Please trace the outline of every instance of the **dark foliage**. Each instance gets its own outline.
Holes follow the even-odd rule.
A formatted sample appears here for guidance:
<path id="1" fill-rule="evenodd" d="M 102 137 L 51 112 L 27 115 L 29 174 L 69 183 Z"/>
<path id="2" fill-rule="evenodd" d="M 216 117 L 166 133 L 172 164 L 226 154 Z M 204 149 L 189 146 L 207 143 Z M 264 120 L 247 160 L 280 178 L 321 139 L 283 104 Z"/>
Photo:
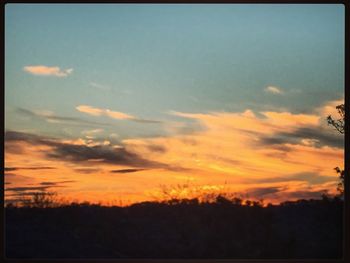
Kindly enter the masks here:
<path id="1" fill-rule="evenodd" d="M 337 106 L 336 107 L 336 108 L 340 117 L 340 118 L 336 120 L 330 115 L 327 117 L 327 121 L 329 125 L 333 126 L 339 133 L 344 134 L 345 132 L 345 104 L 341 104 Z M 339 168 L 340 167 L 334 167 L 335 170 L 339 176 L 340 181 L 337 188 L 340 194 L 340 196 L 343 196 L 344 192 L 344 184 L 345 172 L 344 170 Z"/>
<path id="2" fill-rule="evenodd" d="M 6 257 L 11 258 L 204 258 L 231 258 L 235 259 L 262 258 L 268 259 L 277 258 L 342 258 L 342 225 L 343 201 L 339 198 L 331 198 L 324 196 L 322 200 L 302 200 L 263 207 L 258 201 L 243 205 L 240 199 L 230 201 L 224 197 L 218 197 L 215 203 L 200 203 L 197 199 L 173 200 L 166 202 L 147 202 L 135 204 L 128 207 L 108 207 L 86 204 L 72 204 L 68 206 L 42 208 L 36 207 L 19 207 L 9 206 L 5 208 L 6 231 Z"/>
<path id="3" fill-rule="evenodd" d="M 333 117 L 329 115 L 327 118 L 327 120 L 328 124 L 334 127 L 339 133 L 344 134 L 345 130 L 345 105 L 343 104 L 339 104 L 341 105 L 336 106 L 336 108 L 340 117 L 340 118 L 336 120 L 332 118 Z"/>

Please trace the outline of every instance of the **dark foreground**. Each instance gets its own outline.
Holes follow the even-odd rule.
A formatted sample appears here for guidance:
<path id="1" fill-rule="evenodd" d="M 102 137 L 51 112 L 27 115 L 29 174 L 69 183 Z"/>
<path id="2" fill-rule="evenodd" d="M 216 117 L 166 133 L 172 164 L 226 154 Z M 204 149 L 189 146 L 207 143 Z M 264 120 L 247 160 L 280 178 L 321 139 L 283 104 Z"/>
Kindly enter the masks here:
<path id="1" fill-rule="evenodd" d="M 265 207 L 240 205 L 223 199 L 213 203 L 200 204 L 194 200 L 181 201 L 174 204 L 152 203 L 143 203 L 124 208 L 118 207 L 106 207 L 87 205 L 76 205 L 54 208 L 5 208 L 6 245 L 6 258 L 219 258 L 268 258 L 342 258 L 342 219 L 343 203 L 340 199 L 304 200 Z"/>

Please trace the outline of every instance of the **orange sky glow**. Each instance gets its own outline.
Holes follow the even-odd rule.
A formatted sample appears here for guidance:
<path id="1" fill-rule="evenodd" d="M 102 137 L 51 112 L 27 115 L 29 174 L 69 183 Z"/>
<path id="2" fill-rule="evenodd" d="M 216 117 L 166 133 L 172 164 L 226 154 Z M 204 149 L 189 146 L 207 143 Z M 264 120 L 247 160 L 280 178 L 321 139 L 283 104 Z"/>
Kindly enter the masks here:
<path id="1" fill-rule="evenodd" d="M 332 168 L 343 167 L 344 149 L 321 143 L 323 142 L 304 131 L 320 131 L 331 136 L 338 136 L 336 131 L 327 125 L 326 118 L 329 114 L 336 116 L 335 105 L 341 104 L 341 100 L 329 102 L 322 107 L 315 109 L 313 114 L 297 114 L 279 111 L 254 112 L 248 109 L 242 112 L 217 112 L 199 113 L 169 112 L 170 115 L 178 117 L 179 121 L 167 122 L 162 124 L 170 133 L 166 136 L 126 139 L 116 145 L 107 140 L 101 142 L 94 139 L 94 132 L 82 134 L 81 138 L 71 139 L 46 138 L 44 142 L 40 140 L 13 139 L 5 141 L 5 173 L 6 199 L 13 199 L 21 187 L 26 187 L 25 191 L 36 190 L 55 191 L 59 197 L 69 201 L 86 201 L 108 205 L 124 205 L 136 202 L 163 199 L 162 186 L 170 187 L 188 183 L 188 189 L 179 193 L 181 198 L 194 197 L 199 193 L 222 192 L 230 192 L 242 197 L 275 203 L 303 198 L 316 198 L 323 193 L 336 194 L 336 187 L 338 183 L 338 176 Z M 139 157 L 144 161 L 136 165 L 132 161 L 118 164 L 98 158 L 83 160 L 69 158 L 69 154 L 60 158 L 49 153 L 54 153 L 57 144 L 83 146 L 87 149 L 105 149 L 111 151 L 122 148 L 127 152 Z M 181 120 L 190 120 L 200 125 L 199 129 L 185 133 L 176 132 L 185 125 Z"/>

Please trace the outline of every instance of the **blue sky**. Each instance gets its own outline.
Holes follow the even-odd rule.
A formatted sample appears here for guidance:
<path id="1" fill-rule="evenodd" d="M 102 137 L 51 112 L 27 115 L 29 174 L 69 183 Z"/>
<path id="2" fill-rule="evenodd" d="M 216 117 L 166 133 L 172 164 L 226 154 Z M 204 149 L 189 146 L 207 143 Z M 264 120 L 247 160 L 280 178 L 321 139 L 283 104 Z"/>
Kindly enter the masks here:
<path id="1" fill-rule="evenodd" d="M 159 185 L 177 185 L 191 180 L 198 188 L 220 191 L 229 187 L 232 191 L 243 194 L 263 193 L 255 198 L 276 202 L 298 198 L 319 198 L 323 192 L 335 194 L 338 178 L 332 167 L 341 166 L 344 159 L 343 137 L 326 124 L 328 114 L 337 115 L 335 107 L 344 101 L 344 6 L 340 5 L 169 5 L 101 5 L 7 4 L 5 9 L 5 149 L 6 183 L 11 186 L 5 191 L 16 197 L 16 189 L 27 190 L 53 182 L 46 190 L 53 189 L 68 198 L 91 201 L 112 200 L 117 194 L 130 201 L 150 200 L 151 196 L 156 196 Z"/>
<path id="2" fill-rule="evenodd" d="M 47 110 L 61 116 L 82 116 L 75 108 L 82 104 L 124 112 L 144 118 L 159 119 L 172 118 L 166 113 L 171 110 L 186 112 L 241 111 L 247 108 L 255 110 L 283 108 L 293 112 L 309 112 L 326 101 L 342 97 L 344 82 L 344 9 L 342 5 L 129 5 L 53 5 L 7 4 L 5 17 L 6 55 L 6 126 L 10 129 L 31 125 L 16 120 L 13 110 L 18 107 L 30 110 Z M 73 73 L 63 78 L 31 75 L 22 70 L 27 65 L 57 66 L 62 69 L 73 68 Z M 283 96 L 275 96 L 263 91 L 270 85 L 283 90 Z"/>

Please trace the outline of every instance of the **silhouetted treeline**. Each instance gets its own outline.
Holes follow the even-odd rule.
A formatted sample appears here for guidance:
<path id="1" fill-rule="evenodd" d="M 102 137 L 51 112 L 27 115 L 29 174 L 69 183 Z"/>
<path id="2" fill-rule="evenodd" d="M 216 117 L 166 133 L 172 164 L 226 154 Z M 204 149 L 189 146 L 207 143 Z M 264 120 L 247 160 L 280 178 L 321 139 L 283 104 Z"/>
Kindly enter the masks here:
<path id="1" fill-rule="evenodd" d="M 302 200 L 263 207 L 258 202 L 246 205 L 218 197 L 215 203 L 199 203 L 197 199 L 187 200 L 174 200 L 170 202 L 144 202 L 125 207 L 105 207 L 97 205 L 79 204 L 50 208 L 6 207 L 5 212 L 5 221 L 6 237 L 5 244 L 7 258 L 219 258 L 267 258 L 342 258 L 343 202 L 340 198 L 329 198 L 325 197 L 321 200 Z"/>

